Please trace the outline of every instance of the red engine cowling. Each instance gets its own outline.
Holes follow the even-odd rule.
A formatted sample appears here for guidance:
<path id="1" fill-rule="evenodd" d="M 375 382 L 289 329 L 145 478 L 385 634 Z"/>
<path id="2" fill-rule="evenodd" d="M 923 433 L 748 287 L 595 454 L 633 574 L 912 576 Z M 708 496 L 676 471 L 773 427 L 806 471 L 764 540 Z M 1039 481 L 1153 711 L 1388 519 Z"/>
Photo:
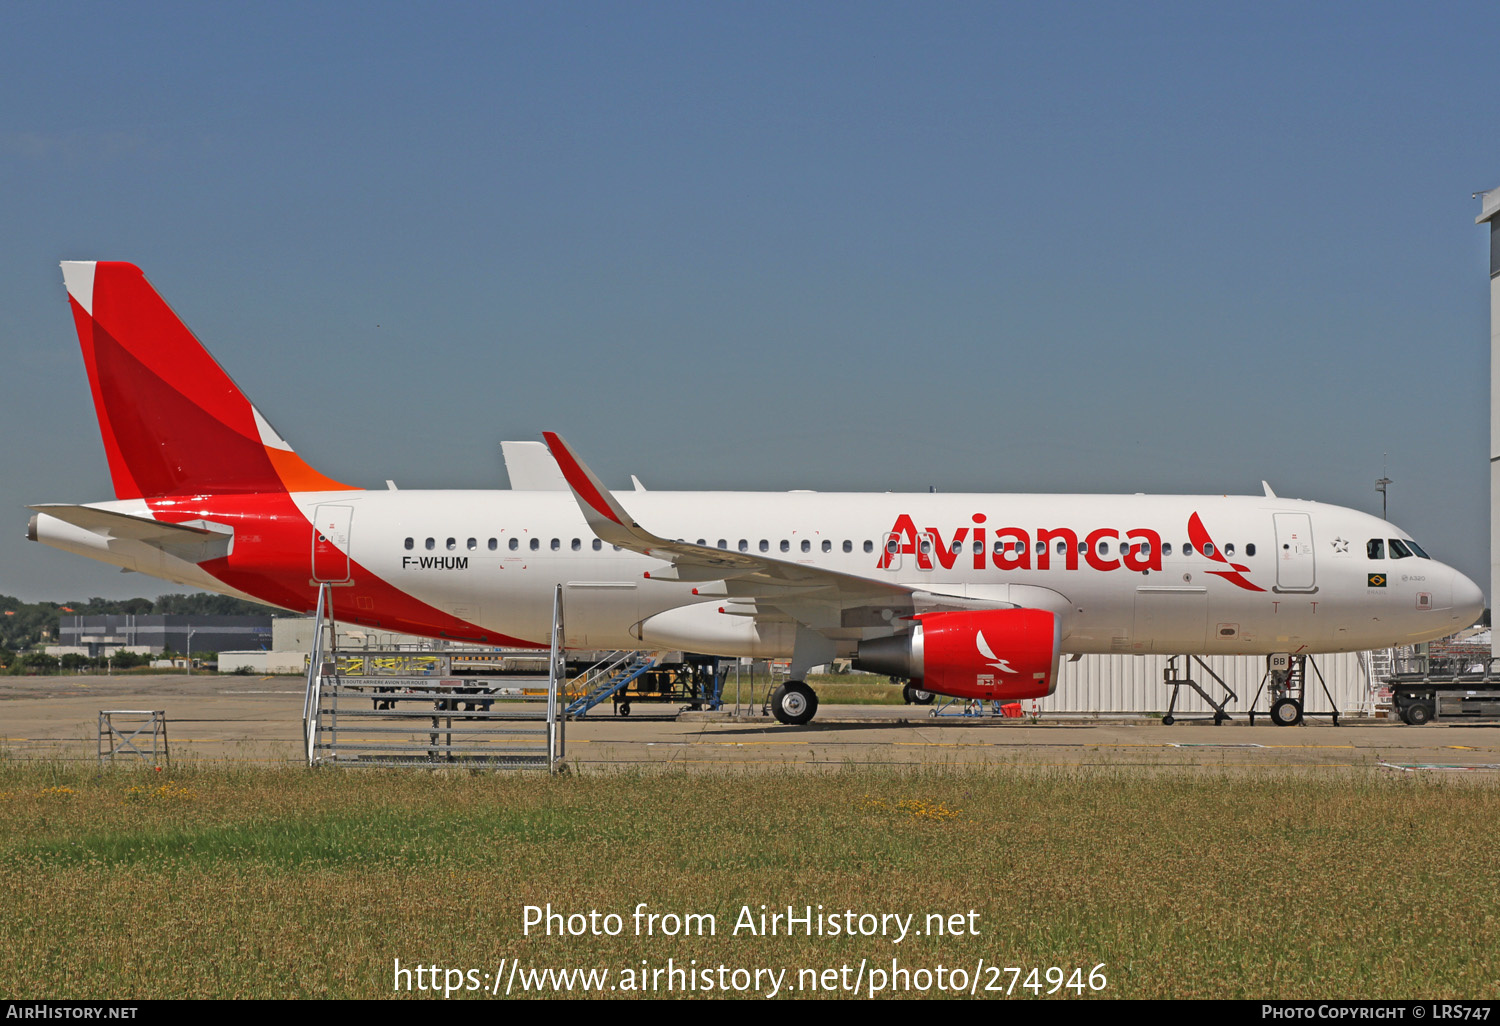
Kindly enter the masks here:
<path id="1" fill-rule="evenodd" d="M 909 678 L 922 689 L 961 698 L 998 699 L 1038 698 L 1051 694 L 1056 687 L 1061 624 L 1053 612 L 1036 609 L 1003 609 L 918 614 L 918 624 L 911 633 L 860 644 L 855 667 Z"/>

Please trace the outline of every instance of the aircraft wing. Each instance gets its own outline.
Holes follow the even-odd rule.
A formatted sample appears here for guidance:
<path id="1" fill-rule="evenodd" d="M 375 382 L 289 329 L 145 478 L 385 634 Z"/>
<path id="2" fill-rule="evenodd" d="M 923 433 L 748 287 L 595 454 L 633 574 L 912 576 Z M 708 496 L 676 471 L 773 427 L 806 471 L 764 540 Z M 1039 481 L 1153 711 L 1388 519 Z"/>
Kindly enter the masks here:
<path id="1" fill-rule="evenodd" d="M 732 600 L 725 612 L 737 612 L 765 620 L 791 620 L 820 632 L 841 632 L 900 626 L 892 621 L 921 612 L 1015 607 L 1015 602 L 934 593 L 893 582 L 877 580 L 757 554 L 730 551 L 662 537 L 641 526 L 556 433 L 543 433 L 591 529 L 605 542 L 668 562 L 671 566 L 648 572 L 648 578 L 714 584 L 699 593 Z"/>
<path id="2" fill-rule="evenodd" d="M 28 508 L 95 534 L 113 538 L 126 538 L 152 546 L 185 561 L 199 563 L 227 555 L 232 548 L 233 528 L 204 521 L 181 523 L 168 523 L 141 516 L 83 505 L 53 504 L 39 504 Z"/>

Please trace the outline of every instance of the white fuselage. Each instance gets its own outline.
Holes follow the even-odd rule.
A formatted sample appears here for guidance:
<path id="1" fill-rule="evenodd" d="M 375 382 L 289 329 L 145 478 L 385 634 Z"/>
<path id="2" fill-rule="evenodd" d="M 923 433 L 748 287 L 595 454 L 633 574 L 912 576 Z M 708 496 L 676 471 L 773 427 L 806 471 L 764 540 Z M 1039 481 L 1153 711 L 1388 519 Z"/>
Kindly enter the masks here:
<path id="1" fill-rule="evenodd" d="M 1270 497 L 636 491 L 620 494 L 632 514 L 661 536 L 759 554 L 984 605 L 1041 606 L 1059 614 L 1063 652 L 1192 653 L 1334 652 L 1381 648 L 1443 637 L 1475 621 L 1484 607 L 1480 589 L 1453 568 L 1430 558 L 1394 555 L 1410 543 L 1403 531 L 1369 514 L 1319 503 Z M 716 655 L 790 656 L 793 631 L 758 621 L 737 603 L 732 582 L 660 580 L 669 563 L 599 542 L 566 491 L 355 491 L 291 495 L 311 523 L 334 516 L 343 530 L 324 539 L 320 566 L 310 538 L 306 564 L 264 569 L 303 586 L 313 577 L 339 578 L 338 552 L 348 556 L 350 586 L 333 589 L 337 616 L 393 630 L 410 629 L 400 612 L 361 597 L 360 575 L 370 575 L 425 607 L 482 630 L 532 645 L 547 645 L 554 587 L 563 584 L 567 645 L 579 648 L 682 648 Z M 205 512 L 235 528 L 232 584 L 210 564 L 196 566 L 130 539 L 102 537 L 42 515 L 37 534 L 46 543 L 210 590 L 258 597 L 254 521 L 219 509 Z M 830 633 L 846 655 L 857 641 L 902 630 L 904 609 L 880 609 L 878 602 Z M 122 500 L 97 507 L 152 516 L 146 500 Z M 1213 546 L 1208 551 L 1188 526 L 1195 513 Z"/>

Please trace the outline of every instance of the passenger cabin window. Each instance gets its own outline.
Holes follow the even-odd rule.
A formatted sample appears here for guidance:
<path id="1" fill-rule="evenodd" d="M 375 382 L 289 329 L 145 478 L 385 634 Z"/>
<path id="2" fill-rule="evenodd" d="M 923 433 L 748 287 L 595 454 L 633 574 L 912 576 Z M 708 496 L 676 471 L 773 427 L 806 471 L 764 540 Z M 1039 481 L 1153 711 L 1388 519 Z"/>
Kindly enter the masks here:
<path id="1" fill-rule="evenodd" d="M 478 543 L 476 538 L 470 537 L 467 541 L 467 549 L 471 551 L 477 549 Z"/>
<path id="2" fill-rule="evenodd" d="M 1182 555 L 1193 555 L 1195 551 L 1194 545 L 1190 542 L 1184 544 L 1182 548 Z"/>
<path id="3" fill-rule="evenodd" d="M 853 550 L 853 546 L 851 540 L 844 540 L 842 546 L 843 553 L 851 553 Z"/>
<path id="4" fill-rule="evenodd" d="M 920 551 L 924 554 L 930 554 L 932 550 L 932 544 L 930 539 L 923 539 L 920 544 Z"/>
<path id="5" fill-rule="evenodd" d="M 886 540 L 885 547 L 885 551 L 890 554 L 895 554 L 899 551 L 900 545 L 899 539 L 895 537 L 890 537 Z"/>
<path id="6" fill-rule="evenodd" d="M 576 552 L 582 549 L 581 539 L 575 538 L 571 542 L 571 550 Z"/>
<path id="7" fill-rule="evenodd" d="M 411 537 L 407 537 L 404 542 L 404 548 L 407 550 L 412 550 L 414 547 L 414 538 Z"/>
<path id="8" fill-rule="evenodd" d="M 738 548 L 740 552 L 749 552 L 749 543 L 745 538 L 738 541 Z"/>
<path id="9" fill-rule="evenodd" d="M 1235 547 L 1233 543 L 1227 543 L 1224 547 L 1224 556 L 1231 558 L 1235 555 Z"/>
<path id="10" fill-rule="evenodd" d="M 1163 556 L 1171 556 L 1173 551 L 1172 543 L 1168 542 L 1164 542 L 1162 545 L 1162 552 Z"/>
<path id="11" fill-rule="evenodd" d="M 508 543 L 508 547 L 512 552 L 519 548 L 520 539 L 516 537 L 512 537 Z"/>
<path id="12" fill-rule="evenodd" d="M 1206 556 L 1212 556 L 1214 552 L 1214 548 L 1213 543 L 1209 542 L 1204 544 L 1203 549 L 1203 554 Z"/>
<path id="13" fill-rule="evenodd" d="M 488 548 L 491 552 L 497 550 L 498 546 L 498 539 L 492 537 L 488 539 Z"/>
<path id="14" fill-rule="evenodd" d="M 1413 555 L 1410 549 L 1399 539 L 1389 539 L 1389 550 L 1391 559 L 1407 558 Z"/>
<path id="15" fill-rule="evenodd" d="M 425 548 L 428 550 L 433 550 L 435 547 L 435 538 L 430 537 L 425 540 Z"/>
<path id="16" fill-rule="evenodd" d="M 720 549 L 728 549 L 728 544 L 726 539 L 719 539 L 716 546 Z"/>
<path id="17" fill-rule="evenodd" d="M 456 539 L 450 536 L 446 541 L 446 549 L 451 551 L 456 548 Z"/>
<path id="18" fill-rule="evenodd" d="M 803 540 L 801 543 L 801 551 L 808 554 L 811 550 L 811 544 L 810 540 Z"/>
<path id="19" fill-rule="evenodd" d="M 593 551 L 602 551 L 602 540 L 598 538 L 593 538 L 591 545 Z"/>
<path id="20" fill-rule="evenodd" d="M 533 551 L 539 551 L 540 549 L 541 542 L 540 538 L 533 537 L 530 541 L 530 549 Z"/>
<path id="21" fill-rule="evenodd" d="M 759 543 L 759 551 L 763 553 L 769 552 L 769 541 L 765 539 L 761 539 Z"/>
<path id="22" fill-rule="evenodd" d="M 553 551 L 560 551 L 561 547 L 561 540 L 557 538 L 553 538 L 550 542 L 550 549 Z"/>
<path id="23" fill-rule="evenodd" d="M 1384 540 L 1379 538 L 1372 538 L 1367 543 L 1367 557 L 1370 559 L 1384 559 Z"/>
<path id="24" fill-rule="evenodd" d="M 983 542 L 976 540 L 973 544 L 972 550 L 974 554 L 979 554 L 983 552 Z"/>
<path id="25" fill-rule="evenodd" d="M 1245 550 L 1245 554 L 1250 557 L 1256 556 L 1256 546 L 1252 543 L 1247 543 Z"/>
<path id="26" fill-rule="evenodd" d="M 867 540 L 863 544 L 863 550 L 867 553 L 872 553 L 874 550 L 874 545 L 873 541 Z"/>
<path id="27" fill-rule="evenodd" d="M 832 542 L 829 540 L 824 540 L 821 545 L 821 551 L 824 553 L 830 553 L 832 550 Z"/>
<path id="28" fill-rule="evenodd" d="M 790 551 L 790 542 L 784 539 L 780 541 L 779 548 L 782 553 L 786 553 Z"/>

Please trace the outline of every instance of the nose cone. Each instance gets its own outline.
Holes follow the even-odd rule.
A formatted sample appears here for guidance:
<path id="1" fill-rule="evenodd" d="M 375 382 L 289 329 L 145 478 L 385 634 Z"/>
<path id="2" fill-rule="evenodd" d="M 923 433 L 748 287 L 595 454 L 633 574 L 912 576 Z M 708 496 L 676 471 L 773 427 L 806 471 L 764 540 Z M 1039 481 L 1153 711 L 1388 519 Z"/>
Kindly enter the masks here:
<path id="1" fill-rule="evenodd" d="M 1479 587 L 1465 575 L 1455 570 L 1452 591 L 1452 605 L 1456 619 L 1461 619 L 1464 624 L 1477 623 L 1485 607 L 1484 595 Z"/>

